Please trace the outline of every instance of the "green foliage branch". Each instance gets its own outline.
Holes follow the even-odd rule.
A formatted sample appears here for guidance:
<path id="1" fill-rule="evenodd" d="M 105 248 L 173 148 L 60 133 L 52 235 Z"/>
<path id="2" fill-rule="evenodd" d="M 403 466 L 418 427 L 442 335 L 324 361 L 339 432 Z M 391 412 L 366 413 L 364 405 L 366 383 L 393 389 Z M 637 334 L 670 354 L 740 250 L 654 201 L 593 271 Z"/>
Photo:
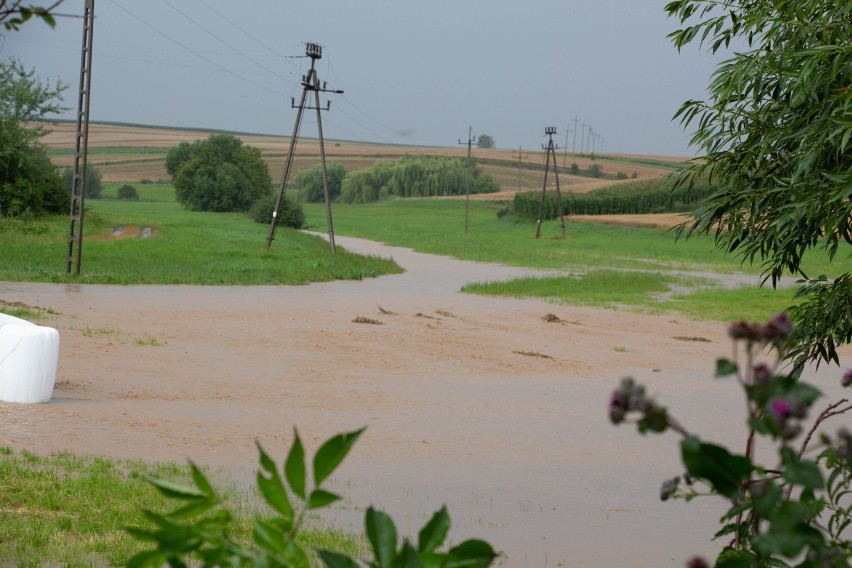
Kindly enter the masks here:
<path id="1" fill-rule="evenodd" d="M 839 363 L 836 346 L 852 342 L 852 291 L 847 274 L 835 280 L 808 277 L 801 269 L 802 258 L 809 249 L 820 250 L 833 261 L 842 242 L 852 243 L 852 48 L 852 3 L 848 0 L 773 0 L 756 2 L 703 0 L 676 0 L 664 9 L 683 26 L 669 35 L 678 50 L 695 41 L 708 45 L 712 52 L 735 45 L 736 53 L 717 67 L 709 88 L 709 100 L 686 100 L 675 116 L 685 125 L 697 125 L 692 141 L 703 153 L 680 176 L 680 183 L 689 183 L 706 174 L 717 189 L 693 215 L 693 219 L 679 227 L 678 236 L 714 233 L 718 247 L 741 256 L 744 262 L 763 262 L 765 278 L 775 285 L 785 273 L 801 276 L 798 307 L 790 311 L 798 329 L 790 355 L 800 361 L 811 359 Z M 828 311 L 820 307 L 823 297 L 831 297 L 838 309 Z"/>
<path id="2" fill-rule="evenodd" d="M 43 21 L 51 27 L 55 27 L 54 11 L 64 0 L 57 0 L 48 6 L 39 6 L 31 4 L 24 5 L 22 0 L 0 0 L 0 21 L 7 30 L 19 30 L 20 26 L 34 17 Z"/>
<path id="3" fill-rule="evenodd" d="M 183 487 L 161 479 L 148 479 L 164 495 L 180 504 L 168 513 L 144 512 L 153 527 L 128 527 L 134 537 L 153 546 L 130 559 L 128 566 L 132 568 L 159 568 L 164 565 L 175 566 L 199 565 L 206 566 L 253 566 L 297 568 L 310 568 L 312 556 L 295 540 L 308 512 L 324 509 L 342 498 L 322 485 L 342 462 L 362 433 L 361 429 L 335 435 L 320 446 L 313 458 L 312 490 L 309 485 L 305 450 L 298 433 L 294 430 L 294 441 L 282 466 L 278 466 L 258 443 L 261 469 L 257 473 L 257 488 L 273 515 L 256 517 L 251 545 L 238 542 L 228 534 L 232 516 L 203 472 L 190 462 L 194 487 Z M 496 554 L 490 545 L 480 540 L 467 540 L 443 552 L 439 551 L 449 534 L 450 519 L 445 507 L 439 510 L 419 532 L 417 545 L 405 539 L 399 544 L 397 529 L 388 515 L 370 506 L 365 514 L 365 528 L 374 558 L 362 564 L 374 568 L 482 568 L 490 566 Z M 357 568 L 363 565 L 348 556 L 334 551 L 320 549 L 314 551 L 326 568 Z"/>
<path id="4" fill-rule="evenodd" d="M 820 433 L 816 454 L 810 446 L 816 432 L 825 421 L 850 411 L 852 406 L 844 397 L 817 414 L 805 435 L 805 424 L 822 392 L 793 374 L 782 370 L 793 325 L 784 313 L 764 324 L 733 323 L 728 330 L 736 345 L 734 359 L 719 359 L 716 363 L 716 378 L 734 380 L 743 391 L 747 414 L 745 448 L 742 454 L 734 453 L 722 446 L 706 442 L 691 432 L 664 407 L 646 395 L 645 388 L 628 376 L 610 397 L 609 418 L 615 424 L 634 422 L 640 434 L 672 431 L 680 435 L 680 455 L 686 474 L 664 481 L 660 493 L 661 499 L 680 498 L 689 501 L 697 497 L 720 496 L 731 506 L 721 519 L 722 526 L 714 538 L 726 537 L 732 539 L 717 557 L 715 566 L 729 568 L 752 568 L 796 566 L 800 568 L 831 568 L 848 567 L 852 558 L 852 545 L 847 534 L 852 520 L 852 431 L 842 426 L 834 437 Z M 755 462 L 754 449 L 761 437 L 775 448 L 778 463 L 767 466 Z M 709 566 L 703 559 L 694 558 L 686 565 L 696 568 Z M 845 387 L 852 385 L 852 371 L 847 371 L 841 380 Z M 764 351 L 771 360 L 758 360 Z"/>
<path id="5" fill-rule="evenodd" d="M 229 134 L 213 134 L 204 140 L 199 140 L 192 143 L 184 142 L 170 149 L 165 158 L 166 171 L 172 176 L 177 201 L 189 210 L 222 212 L 233 211 L 248 211 L 254 203 L 271 193 L 272 184 L 266 163 L 262 159 L 259 149 L 243 145 L 241 140 Z"/>
<path id="6" fill-rule="evenodd" d="M 62 178 L 47 156 L 45 148 L 38 139 L 48 132 L 43 121 L 47 115 L 65 110 L 60 104 L 62 93 L 68 86 L 58 81 L 54 84 L 42 81 L 35 73 L 35 69 L 27 70 L 19 60 L 12 58 L 0 64 L 0 216 L 39 215 L 45 213 L 57 213 L 65 211 L 69 205 L 68 197 L 63 191 Z"/>

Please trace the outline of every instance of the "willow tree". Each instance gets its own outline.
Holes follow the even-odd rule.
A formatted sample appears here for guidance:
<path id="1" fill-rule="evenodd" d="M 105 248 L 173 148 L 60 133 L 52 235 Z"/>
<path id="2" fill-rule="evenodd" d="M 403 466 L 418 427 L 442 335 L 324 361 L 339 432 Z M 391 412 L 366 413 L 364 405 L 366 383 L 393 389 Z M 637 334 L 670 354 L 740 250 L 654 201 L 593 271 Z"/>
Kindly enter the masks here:
<path id="1" fill-rule="evenodd" d="M 718 65 L 710 83 L 708 100 L 687 100 L 676 114 L 684 124 L 697 126 L 691 143 L 699 148 L 701 156 L 679 178 L 685 184 L 708 174 L 717 189 L 679 230 L 679 236 L 713 234 L 718 247 L 741 256 L 744 262 L 762 262 L 765 280 L 776 286 L 783 275 L 799 276 L 798 305 L 792 311 L 797 333 L 792 354 L 797 360 L 838 361 L 836 346 L 852 342 L 852 278 L 849 271 L 849 250 L 843 242 L 852 243 L 852 45 L 852 0 L 677 0 L 665 6 L 670 17 L 678 18 L 681 28 L 669 35 L 677 49 L 697 41 L 715 53 L 725 46 L 735 54 Z M 840 274 L 832 278 L 805 273 L 802 263 L 805 253 L 827 255 Z"/>

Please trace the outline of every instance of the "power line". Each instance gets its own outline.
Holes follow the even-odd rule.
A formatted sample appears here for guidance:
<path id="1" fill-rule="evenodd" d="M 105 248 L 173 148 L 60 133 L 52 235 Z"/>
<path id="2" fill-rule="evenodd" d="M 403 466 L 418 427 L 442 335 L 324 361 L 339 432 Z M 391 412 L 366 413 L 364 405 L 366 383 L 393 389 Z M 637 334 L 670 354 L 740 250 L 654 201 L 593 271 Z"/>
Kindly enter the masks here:
<path id="1" fill-rule="evenodd" d="M 294 86 L 295 86 L 295 83 L 280 75 L 275 71 L 251 58 L 229 43 L 224 40 L 220 37 L 203 26 L 187 14 L 176 7 L 167 0 L 162 0 L 164 4 L 165 4 L 177 12 L 194 25 L 248 61 L 254 64 L 275 76 Z"/>
<path id="2" fill-rule="evenodd" d="M 244 77 L 226 68 L 169 36 L 133 13 L 123 6 L 119 4 L 116 0 L 112 0 L 113 4 L 144 25 L 163 37 L 190 53 L 214 66 L 219 69 L 245 82 L 253 85 L 261 89 L 279 96 L 286 97 L 287 95 Z"/>

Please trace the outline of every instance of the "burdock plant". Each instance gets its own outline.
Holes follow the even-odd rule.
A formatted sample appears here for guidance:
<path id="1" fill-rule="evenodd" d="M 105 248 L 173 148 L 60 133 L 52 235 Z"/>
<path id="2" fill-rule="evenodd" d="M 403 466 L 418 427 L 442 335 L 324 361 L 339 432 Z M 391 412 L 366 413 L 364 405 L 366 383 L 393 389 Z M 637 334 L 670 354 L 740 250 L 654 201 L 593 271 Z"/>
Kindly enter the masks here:
<path id="1" fill-rule="evenodd" d="M 800 380 L 798 374 L 785 366 L 786 346 L 794 328 L 785 314 L 780 314 L 763 325 L 741 321 L 730 324 L 729 333 L 734 342 L 734 357 L 716 360 L 716 378 L 733 378 L 744 392 L 746 404 L 746 435 L 744 453 L 736 454 L 721 446 L 704 442 L 696 435 L 692 434 L 663 407 L 647 395 L 644 387 L 631 378 L 625 378 L 611 396 L 608 415 L 614 424 L 633 422 L 640 433 L 672 431 L 680 435 L 681 457 L 686 473 L 663 482 L 660 492 L 661 500 L 712 495 L 726 499 L 731 505 L 721 520 L 722 527 L 714 537 L 731 539 L 715 561 L 717 567 L 746 567 L 787 566 L 829 568 L 849 566 L 852 550 L 847 530 L 852 522 L 852 432 L 842 427 L 832 436 L 821 433 L 813 440 L 820 426 L 829 419 L 852 410 L 852 406 L 845 397 L 814 415 L 813 406 L 821 394 L 817 388 Z M 777 462 L 770 467 L 754 462 L 755 440 L 759 436 L 769 439 L 776 449 Z M 702 558 L 691 558 L 686 566 L 709 566 Z M 852 383 L 852 371 L 847 371 L 840 382 L 847 387 Z"/>

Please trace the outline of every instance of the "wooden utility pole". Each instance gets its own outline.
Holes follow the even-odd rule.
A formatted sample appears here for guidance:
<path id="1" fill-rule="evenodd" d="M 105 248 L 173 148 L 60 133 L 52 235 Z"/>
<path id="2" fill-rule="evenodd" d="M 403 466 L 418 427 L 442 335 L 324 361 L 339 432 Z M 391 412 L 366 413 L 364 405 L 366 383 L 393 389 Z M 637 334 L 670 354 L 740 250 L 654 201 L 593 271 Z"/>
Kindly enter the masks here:
<path id="1" fill-rule="evenodd" d="M 472 137 L 472 127 L 469 126 L 469 133 L 467 143 L 459 139 L 459 144 L 467 144 L 466 183 L 465 206 L 465 214 L 464 233 L 467 234 L 469 225 L 469 200 L 471 177 L 471 148 L 474 143 L 478 145 L 476 137 Z"/>
<path id="2" fill-rule="evenodd" d="M 79 276 L 81 269 L 85 190 L 87 162 L 88 136 L 91 82 L 92 48 L 94 16 L 94 0 L 86 0 L 84 10 L 84 23 L 81 56 L 81 64 L 78 99 L 78 110 L 75 140 L 75 153 L 72 180 L 69 231 L 66 262 L 66 273 L 71 274 L 72 270 Z"/>
<path id="3" fill-rule="evenodd" d="M 556 127 L 545 127 L 545 133 L 549 139 L 547 146 L 541 147 L 546 150 L 545 159 L 545 170 L 544 179 L 536 230 L 536 239 L 540 238 L 543 213 L 547 183 L 548 171 L 551 155 L 553 159 L 554 173 L 556 184 L 556 192 L 561 228 L 561 235 L 564 240 L 566 232 L 564 217 L 564 208 L 559 184 L 556 151 L 558 148 L 553 142 L 553 137 L 556 133 Z"/>
<path id="4" fill-rule="evenodd" d="M 317 123 L 322 169 L 324 194 L 329 241 L 332 253 L 336 253 L 336 246 L 334 236 L 332 215 L 329 195 L 327 171 L 321 117 L 321 110 L 330 110 L 330 100 L 324 108 L 321 108 L 319 92 L 328 92 L 341 94 L 345 91 L 326 89 L 324 81 L 321 87 L 315 67 L 316 61 L 322 57 L 322 46 L 314 43 L 306 43 L 306 56 L 311 59 L 311 67 L 309 73 L 302 78 L 303 91 L 298 108 L 297 115 L 291 138 L 283 175 L 273 212 L 265 249 L 269 250 L 274 239 L 277 225 L 279 211 L 285 195 L 286 186 L 292 167 L 298 135 L 305 110 L 316 110 L 317 116 Z M 307 98 L 310 91 L 314 91 L 314 107 L 307 103 Z M 295 100 L 291 98 L 291 107 L 296 109 Z"/>
<path id="5" fill-rule="evenodd" d="M 518 191 L 521 192 L 521 175 L 522 161 L 529 156 L 522 153 L 522 149 L 519 145 L 519 150 L 517 155 L 513 154 L 513 159 L 518 159 Z"/>

